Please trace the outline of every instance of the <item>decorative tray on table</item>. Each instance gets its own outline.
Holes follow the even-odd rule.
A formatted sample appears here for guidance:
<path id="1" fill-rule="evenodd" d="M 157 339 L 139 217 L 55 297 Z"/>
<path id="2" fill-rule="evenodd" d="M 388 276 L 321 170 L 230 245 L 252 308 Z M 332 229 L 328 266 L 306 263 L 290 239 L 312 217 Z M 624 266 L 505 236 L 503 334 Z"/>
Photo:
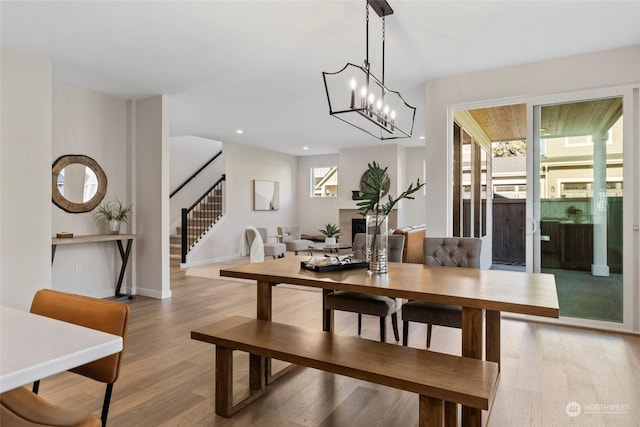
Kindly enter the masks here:
<path id="1" fill-rule="evenodd" d="M 360 268 L 368 268 L 368 263 L 359 259 L 348 256 L 329 256 L 327 255 L 323 257 L 310 257 L 310 259 L 306 261 L 301 261 L 301 268 L 317 272 L 324 272 L 344 270 Z"/>

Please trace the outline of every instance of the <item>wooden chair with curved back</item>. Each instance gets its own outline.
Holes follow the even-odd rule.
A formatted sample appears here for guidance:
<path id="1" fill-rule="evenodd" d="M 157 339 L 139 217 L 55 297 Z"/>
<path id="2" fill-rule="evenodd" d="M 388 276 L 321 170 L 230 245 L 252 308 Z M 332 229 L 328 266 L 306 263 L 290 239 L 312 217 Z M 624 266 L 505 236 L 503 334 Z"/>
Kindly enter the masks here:
<path id="1" fill-rule="evenodd" d="M 460 238 L 456 237 L 446 238 L 433 238 L 425 237 L 424 242 L 424 264 L 434 266 L 442 266 L 476 268 L 480 268 L 480 256 L 482 240 L 478 238 Z M 410 301 L 402 305 L 403 335 L 403 343 L 405 347 L 408 343 L 409 321 L 427 323 L 427 336 L 426 347 L 430 348 L 432 329 L 433 325 L 458 328 L 460 329 L 462 324 L 462 307 L 421 301 Z"/>
<path id="2" fill-rule="evenodd" d="M 358 313 L 358 335 L 361 335 L 362 319 L 363 314 L 378 316 L 380 319 L 380 342 L 386 342 L 386 316 L 391 316 L 392 324 L 395 340 L 399 342 L 399 337 L 397 319 L 397 312 L 401 306 L 397 299 L 384 296 L 369 295 L 343 291 L 334 291 L 324 295 L 324 305 L 329 317 L 333 315 L 331 311 L 335 310 L 353 312 Z M 405 235 L 389 235 L 389 261 L 394 262 L 402 262 Z M 366 242 L 366 235 L 363 233 L 357 233 L 354 237 L 354 257 L 360 259 L 366 259 L 365 250 Z"/>
<path id="3" fill-rule="evenodd" d="M 38 395 L 39 381 L 35 382 L 32 392 L 23 386 L 0 395 L 3 427 L 50 426 L 72 426 L 77 427 L 106 426 L 113 385 L 119 376 L 130 311 L 128 304 L 61 292 L 43 288 L 35 294 L 30 311 L 36 314 L 90 328 L 123 337 L 123 351 L 86 364 L 69 371 L 106 384 L 106 389 L 103 403 L 101 419 L 93 414 L 67 409 L 54 405 Z"/>

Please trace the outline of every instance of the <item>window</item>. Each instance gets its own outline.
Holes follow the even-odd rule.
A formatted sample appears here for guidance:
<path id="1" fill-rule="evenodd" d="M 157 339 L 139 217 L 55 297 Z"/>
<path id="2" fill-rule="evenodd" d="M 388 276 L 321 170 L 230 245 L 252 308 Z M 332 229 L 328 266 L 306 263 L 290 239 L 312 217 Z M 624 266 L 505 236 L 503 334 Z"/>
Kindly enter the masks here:
<path id="1" fill-rule="evenodd" d="M 337 166 L 329 166 L 325 167 L 317 167 L 311 168 L 311 181 L 310 197 L 337 197 L 338 193 L 338 171 Z"/>

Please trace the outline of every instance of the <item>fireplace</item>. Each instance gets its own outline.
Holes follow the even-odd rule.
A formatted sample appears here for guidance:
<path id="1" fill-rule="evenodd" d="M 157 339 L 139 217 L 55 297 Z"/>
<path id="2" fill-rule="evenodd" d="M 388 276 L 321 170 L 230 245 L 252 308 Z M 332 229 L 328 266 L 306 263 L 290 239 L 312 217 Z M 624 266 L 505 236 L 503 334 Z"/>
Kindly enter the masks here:
<path id="1" fill-rule="evenodd" d="M 366 231 L 366 219 L 364 218 L 352 218 L 351 221 L 351 240 L 353 243 L 355 236 L 356 233 L 365 233 Z"/>
<path id="2" fill-rule="evenodd" d="M 346 243 L 346 239 L 351 236 L 351 243 L 356 232 L 366 232 L 366 219 L 361 215 L 357 209 L 339 209 L 339 227 L 341 230 L 341 237 L 340 242 Z M 397 211 L 395 208 L 389 215 L 389 229 L 391 230 L 397 227 Z M 356 221 L 360 221 L 361 225 L 357 226 L 355 224 Z"/>

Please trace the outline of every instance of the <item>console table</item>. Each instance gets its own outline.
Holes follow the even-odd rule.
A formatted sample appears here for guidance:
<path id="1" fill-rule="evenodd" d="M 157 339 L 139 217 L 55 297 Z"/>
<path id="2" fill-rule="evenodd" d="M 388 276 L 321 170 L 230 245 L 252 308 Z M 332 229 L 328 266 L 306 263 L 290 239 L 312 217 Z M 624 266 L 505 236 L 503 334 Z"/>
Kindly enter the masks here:
<path id="1" fill-rule="evenodd" d="M 54 259 L 57 245 L 64 245 L 90 243 L 94 243 L 114 241 L 116 242 L 122 260 L 122 264 L 115 290 L 115 297 L 127 296 L 120 292 L 130 253 L 133 240 L 138 236 L 134 234 L 100 234 L 98 235 L 85 235 L 75 236 L 71 238 L 52 238 L 52 265 Z M 127 240 L 126 249 L 123 246 L 123 241 Z"/>

